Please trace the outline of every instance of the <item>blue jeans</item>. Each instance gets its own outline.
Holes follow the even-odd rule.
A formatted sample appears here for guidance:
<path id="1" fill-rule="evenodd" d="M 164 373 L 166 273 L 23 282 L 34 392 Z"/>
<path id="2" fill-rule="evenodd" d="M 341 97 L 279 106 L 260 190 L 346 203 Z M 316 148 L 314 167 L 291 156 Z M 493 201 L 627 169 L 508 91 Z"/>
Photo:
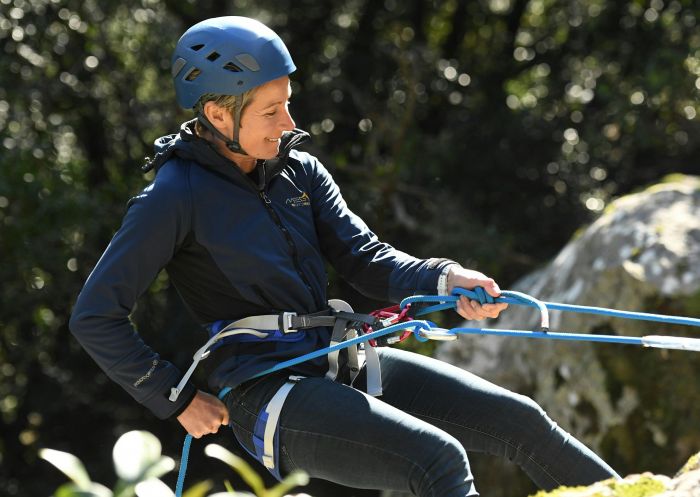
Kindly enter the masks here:
<path id="1" fill-rule="evenodd" d="M 617 475 L 607 464 L 575 438 L 557 426 L 533 400 L 495 385 L 468 372 L 440 361 L 399 349 L 379 348 L 384 394 L 374 398 L 357 389 L 323 378 L 307 378 L 300 381 L 289 394 L 280 417 L 279 447 L 282 475 L 298 467 L 310 475 L 352 487 L 380 489 L 408 492 L 419 497 L 461 497 L 478 496 L 466 453 L 474 451 L 506 457 L 520 466 L 541 489 L 551 489 L 561 485 L 585 485 Z M 238 439 L 251 451 L 253 427 L 260 411 L 286 380 L 286 376 L 272 375 L 247 382 L 232 391 L 225 399 L 230 412 L 231 425 Z"/>

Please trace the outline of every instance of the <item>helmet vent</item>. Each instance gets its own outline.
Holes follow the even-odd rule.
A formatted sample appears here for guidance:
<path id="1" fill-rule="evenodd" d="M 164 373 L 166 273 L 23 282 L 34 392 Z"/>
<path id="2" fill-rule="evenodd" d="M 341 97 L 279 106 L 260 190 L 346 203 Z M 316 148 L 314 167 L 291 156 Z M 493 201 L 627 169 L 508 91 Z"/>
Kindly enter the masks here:
<path id="1" fill-rule="evenodd" d="M 194 68 L 183 78 L 188 81 L 194 81 L 201 73 L 200 69 Z"/>
<path id="2" fill-rule="evenodd" d="M 196 52 L 197 51 L 201 50 L 204 46 L 204 44 L 198 44 L 190 47 L 191 49 L 192 50 Z"/>
<path id="3" fill-rule="evenodd" d="M 242 72 L 241 68 L 235 64 L 231 62 L 227 62 L 223 67 L 223 69 L 233 72 Z"/>
<path id="4" fill-rule="evenodd" d="M 220 56 L 221 55 L 217 52 L 215 51 L 211 53 L 206 57 L 209 61 L 214 61 L 218 59 Z"/>
<path id="5" fill-rule="evenodd" d="M 174 63 L 171 69 L 171 73 L 172 77 L 176 77 L 180 72 L 186 64 L 186 60 L 180 57 L 178 57 Z"/>
<path id="6" fill-rule="evenodd" d="M 236 56 L 236 58 L 240 63 L 251 71 L 256 72 L 260 70 L 260 66 L 256 59 L 252 55 L 245 53 L 243 53 Z"/>

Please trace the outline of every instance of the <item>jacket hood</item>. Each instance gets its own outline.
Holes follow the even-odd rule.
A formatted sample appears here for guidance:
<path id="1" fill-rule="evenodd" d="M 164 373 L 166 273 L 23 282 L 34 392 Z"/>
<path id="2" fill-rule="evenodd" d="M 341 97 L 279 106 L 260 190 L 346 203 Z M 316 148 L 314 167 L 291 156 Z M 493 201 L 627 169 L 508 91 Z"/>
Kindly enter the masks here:
<path id="1" fill-rule="evenodd" d="M 197 162 L 202 166 L 229 177 L 240 178 L 240 174 L 244 174 L 234 162 L 220 154 L 210 142 L 198 136 L 195 132 L 196 119 L 182 123 L 179 133 L 162 136 L 154 141 L 155 156 L 151 159 L 146 157 L 146 163 L 140 168 L 144 173 L 153 169 L 157 172 L 168 160 L 174 156 Z M 259 161 L 258 168 L 262 167 L 262 174 L 259 174 L 259 189 L 265 185 L 285 167 L 291 150 L 305 142 L 311 137 L 308 133 L 300 129 L 284 132 L 280 140 L 280 149 L 278 154 L 275 158 L 264 161 Z"/>

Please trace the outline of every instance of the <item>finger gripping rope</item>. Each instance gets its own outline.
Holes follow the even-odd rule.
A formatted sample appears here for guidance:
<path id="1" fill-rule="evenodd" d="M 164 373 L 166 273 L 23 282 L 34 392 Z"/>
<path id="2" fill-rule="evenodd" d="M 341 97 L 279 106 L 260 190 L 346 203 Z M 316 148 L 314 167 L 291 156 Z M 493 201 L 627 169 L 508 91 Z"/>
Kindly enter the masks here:
<path id="1" fill-rule="evenodd" d="M 494 297 L 487 293 L 483 287 L 477 287 L 473 290 L 476 295 L 476 298 L 482 306 L 487 303 L 491 304 L 495 302 Z"/>
<path id="2" fill-rule="evenodd" d="M 502 291 L 500 297 L 495 298 L 488 294 L 483 287 L 476 287 L 472 290 L 461 288 L 455 288 L 452 295 L 463 295 L 470 299 L 479 301 L 481 305 L 488 303 L 511 303 L 521 305 L 528 305 L 536 307 L 540 310 L 541 318 L 540 325 L 541 331 L 545 332 L 549 330 L 549 316 L 547 306 L 539 300 L 531 296 L 521 292 L 513 291 Z"/>

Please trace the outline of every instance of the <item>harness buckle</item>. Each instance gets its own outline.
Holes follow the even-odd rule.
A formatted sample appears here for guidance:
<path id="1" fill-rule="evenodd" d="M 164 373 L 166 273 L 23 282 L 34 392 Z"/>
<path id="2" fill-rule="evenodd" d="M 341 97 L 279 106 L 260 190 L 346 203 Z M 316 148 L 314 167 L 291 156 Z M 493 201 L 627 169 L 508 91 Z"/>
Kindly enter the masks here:
<path id="1" fill-rule="evenodd" d="M 299 331 L 293 327 L 293 318 L 298 316 L 296 312 L 284 312 L 280 314 L 280 324 L 279 328 L 284 334 Z"/>

